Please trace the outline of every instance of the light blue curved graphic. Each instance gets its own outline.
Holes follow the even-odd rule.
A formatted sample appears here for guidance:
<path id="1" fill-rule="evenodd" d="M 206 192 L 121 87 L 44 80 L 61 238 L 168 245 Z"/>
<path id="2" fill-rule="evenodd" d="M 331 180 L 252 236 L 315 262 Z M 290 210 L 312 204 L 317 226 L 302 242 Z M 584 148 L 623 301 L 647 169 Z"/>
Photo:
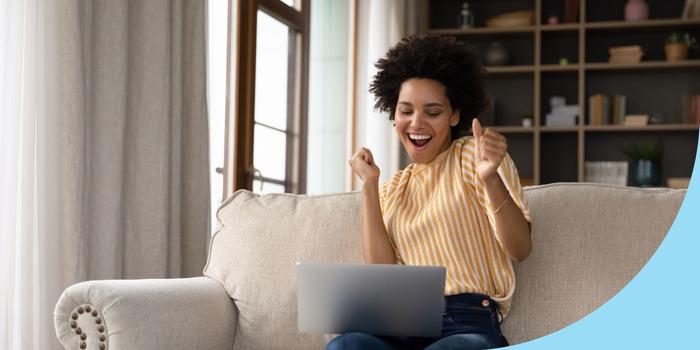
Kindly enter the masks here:
<path id="1" fill-rule="evenodd" d="M 697 337 L 700 330 L 700 138 L 690 185 L 679 212 L 666 237 L 656 252 L 635 278 L 609 301 L 586 317 L 561 330 L 541 338 L 511 347 L 515 349 L 700 349 L 700 342 Z"/>

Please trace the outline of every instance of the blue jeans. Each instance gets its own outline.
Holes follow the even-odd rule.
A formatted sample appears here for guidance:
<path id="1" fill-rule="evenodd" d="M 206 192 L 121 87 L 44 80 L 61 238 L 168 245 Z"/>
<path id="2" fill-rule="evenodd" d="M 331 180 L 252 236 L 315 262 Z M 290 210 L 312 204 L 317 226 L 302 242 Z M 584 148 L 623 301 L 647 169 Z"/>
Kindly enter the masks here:
<path id="1" fill-rule="evenodd" d="M 417 337 L 398 337 L 376 336 L 364 333 L 346 333 L 334 339 L 327 345 L 326 350 L 393 350 L 414 349 L 437 350 L 459 349 L 464 350 L 487 349 L 508 346 L 508 342 L 501 332 L 500 327 L 500 315 L 496 303 L 487 296 L 478 294 L 461 294 L 445 297 L 445 308 L 443 312 L 443 319 L 442 334 L 438 337 L 433 338 Z"/>

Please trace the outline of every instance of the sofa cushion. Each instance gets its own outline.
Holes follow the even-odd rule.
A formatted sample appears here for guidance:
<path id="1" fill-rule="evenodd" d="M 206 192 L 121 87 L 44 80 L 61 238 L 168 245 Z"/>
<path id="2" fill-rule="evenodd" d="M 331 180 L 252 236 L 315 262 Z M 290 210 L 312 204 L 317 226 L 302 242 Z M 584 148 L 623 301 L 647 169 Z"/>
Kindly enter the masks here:
<path id="1" fill-rule="evenodd" d="M 234 349 L 322 349 L 325 343 L 324 337 L 319 335 L 298 334 L 296 305 L 295 264 L 299 261 L 334 262 L 362 262 L 360 197 L 358 193 L 348 193 L 314 196 L 283 194 L 275 194 L 260 196 L 247 191 L 238 191 L 218 210 L 219 229 L 212 238 L 208 260 L 204 274 L 220 282 L 234 301 L 239 313 Z"/>
<path id="2" fill-rule="evenodd" d="M 525 193 L 533 220 L 533 251 L 529 258 L 520 264 L 516 264 L 516 286 L 512 310 L 503 325 L 504 333 L 512 344 L 536 338 L 555 331 L 587 315 L 613 296 L 636 275 L 658 247 L 675 218 L 685 194 L 685 190 L 661 189 L 646 189 L 583 183 L 560 183 L 526 188 Z"/>

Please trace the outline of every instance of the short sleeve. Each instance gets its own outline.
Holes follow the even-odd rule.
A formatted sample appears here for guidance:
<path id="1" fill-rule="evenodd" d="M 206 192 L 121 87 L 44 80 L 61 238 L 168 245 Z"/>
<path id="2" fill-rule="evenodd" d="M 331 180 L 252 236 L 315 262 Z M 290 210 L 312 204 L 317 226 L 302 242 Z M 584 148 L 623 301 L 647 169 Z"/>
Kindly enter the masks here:
<path id="1" fill-rule="evenodd" d="M 380 204 L 380 208 L 383 214 L 386 213 L 386 197 L 388 189 L 392 182 L 392 179 L 389 179 L 383 183 L 382 184 L 379 188 L 378 195 Z"/>

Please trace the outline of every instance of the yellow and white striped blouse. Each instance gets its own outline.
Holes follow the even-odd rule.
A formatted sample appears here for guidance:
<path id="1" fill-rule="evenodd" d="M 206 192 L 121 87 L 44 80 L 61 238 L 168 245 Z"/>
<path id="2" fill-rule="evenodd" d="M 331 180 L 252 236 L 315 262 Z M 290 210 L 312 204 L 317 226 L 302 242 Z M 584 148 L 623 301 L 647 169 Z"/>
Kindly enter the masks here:
<path id="1" fill-rule="evenodd" d="M 438 155 L 432 162 L 425 164 L 412 163 L 383 184 L 379 195 L 384 222 L 399 263 L 413 265 L 445 266 L 447 270 L 445 295 L 468 293 L 479 293 L 488 295 L 497 302 L 504 316 L 508 313 L 515 285 L 515 278 L 512 263 L 502 248 L 495 233 L 493 210 L 482 182 L 476 174 L 474 139 L 470 136 L 455 140 L 449 148 Z M 531 221 L 516 167 L 507 153 L 497 170 L 514 201 L 522 211 L 527 221 Z"/>

